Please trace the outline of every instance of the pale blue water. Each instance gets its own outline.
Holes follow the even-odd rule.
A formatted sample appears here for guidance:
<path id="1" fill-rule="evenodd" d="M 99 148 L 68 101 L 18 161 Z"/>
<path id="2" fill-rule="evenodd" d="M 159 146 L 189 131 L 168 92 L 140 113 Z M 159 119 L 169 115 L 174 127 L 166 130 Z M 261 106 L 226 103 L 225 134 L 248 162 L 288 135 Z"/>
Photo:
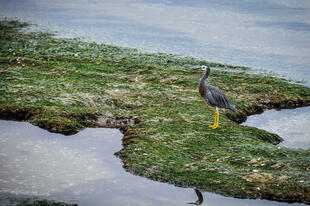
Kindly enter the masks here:
<path id="1" fill-rule="evenodd" d="M 304 108 L 290 109 L 284 109 L 280 111 L 272 110 L 266 110 L 263 114 L 257 115 L 249 116 L 247 120 L 243 125 L 254 126 L 277 134 L 281 136 L 284 140 L 284 141 L 278 145 L 281 146 L 299 148 L 310 149 L 310 132 L 309 123 L 310 111 L 310 107 L 302 107 Z"/>
<path id="2" fill-rule="evenodd" d="M 117 129 L 93 128 L 88 128 L 75 135 L 67 136 L 51 133 L 25 122 L 17 122 L 0 120 L 0 206 L 8 205 L 8 198 L 38 198 L 62 201 L 69 203 L 76 203 L 82 206 L 97 206 L 101 205 L 118 206 L 140 206 L 144 205 L 165 206 L 186 206 L 188 202 L 195 202 L 197 197 L 193 189 L 176 187 L 168 184 L 157 182 L 125 172 L 119 159 L 112 155 L 122 148 L 121 143 L 122 134 Z M 211 193 L 203 192 L 204 201 L 202 205 L 215 206 L 294 206 L 305 204 L 292 204 L 261 200 L 245 200 L 227 197 Z"/>
<path id="3" fill-rule="evenodd" d="M 59 36 L 76 37 L 82 37 L 87 40 L 137 48 L 143 51 L 173 53 L 188 56 L 193 56 L 213 61 L 253 67 L 256 73 L 265 72 L 295 80 L 301 81 L 310 86 L 310 1 L 306 0 L 293 1 L 289 0 L 240 0 L 230 1 L 204 0 L 192 1 L 178 0 L 174 1 L 158 0 L 107 0 L 103 1 L 97 0 L 22 0 L 0 0 L 0 16 L 15 17 L 38 24 L 54 31 L 59 31 Z"/>

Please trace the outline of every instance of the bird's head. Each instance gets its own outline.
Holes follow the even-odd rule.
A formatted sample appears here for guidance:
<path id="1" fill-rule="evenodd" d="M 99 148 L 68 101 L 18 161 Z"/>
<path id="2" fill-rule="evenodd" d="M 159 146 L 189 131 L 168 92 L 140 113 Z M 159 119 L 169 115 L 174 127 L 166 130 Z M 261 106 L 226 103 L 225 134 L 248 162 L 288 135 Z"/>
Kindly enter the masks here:
<path id="1" fill-rule="evenodd" d="M 201 69 L 205 70 L 210 68 L 206 65 L 202 65 L 201 68 Z"/>
<path id="2" fill-rule="evenodd" d="M 199 69 L 205 70 L 210 68 L 206 65 L 203 65 L 201 66 L 192 67 L 192 69 L 197 70 L 201 70 Z"/>

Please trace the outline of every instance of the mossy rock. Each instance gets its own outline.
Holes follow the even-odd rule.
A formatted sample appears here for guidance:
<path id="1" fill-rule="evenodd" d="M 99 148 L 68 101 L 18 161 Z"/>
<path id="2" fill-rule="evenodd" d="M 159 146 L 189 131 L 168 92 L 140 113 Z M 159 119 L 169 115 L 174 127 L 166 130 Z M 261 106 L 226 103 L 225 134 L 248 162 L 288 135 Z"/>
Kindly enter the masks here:
<path id="1" fill-rule="evenodd" d="M 184 187 L 192 187 L 229 196 L 244 198 L 262 198 L 281 201 L 310 203 L 310 150 L 282 148 L 275 145 L 283 139 L 275 134 L 251 127 L 243 126 L 237 123 L 245 120 L 248 115 L 259 113 L 268 108 L 291 108 L 310 105 L 310 88 L 294 84 L 278 78 L 248 74 L 241 71 L 249 68 L 209 62 L 192 58 L 182 58 L 174 55 L 141 53 L 136 50 L 101 44 L 83 42 L 78 39 L 68 39 L 54 38 L 52 34 L 23 32 L 19 29 L 28 25 L 14 21 L 3 20 L 0 24 L 0 113 L 2 118 L 28 120 L 51 131 L 67 134 L 74 134 L 86 126 L 108 126 L 121 128 L 124 134 L 123 142 L 124 148 L 116 154 L 122 159 L 125 169 L 135 174 Z M 206 106 L 197 91 L 197 85 L 203 72 L 191 70 L 190 67 L 207 63 L 211 67 L 219 67 L 218 71 L 213 69 L 207 82 L 222 89 L 237 107 L 239 112 L 221 111 L 220 122 L 222 128 L 215 130 L 208 128 L 208 124 L 213 123 L 214 113 L 213 108 Z M 237 70 L 233 73 L 225 71 L 224 67 Z"/>

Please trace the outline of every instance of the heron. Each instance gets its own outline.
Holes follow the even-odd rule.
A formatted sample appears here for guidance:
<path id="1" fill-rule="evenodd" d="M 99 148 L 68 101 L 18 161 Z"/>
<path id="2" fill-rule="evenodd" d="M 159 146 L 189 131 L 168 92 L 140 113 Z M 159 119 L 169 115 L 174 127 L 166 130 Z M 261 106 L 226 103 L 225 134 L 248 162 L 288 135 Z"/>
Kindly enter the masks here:
<path id="1" fill-rule="evenodd" d="M 199 92 L 206 104 L 208 104 L 214 107 L 215 111 L 214 125 L 209 125 L 210 129 L 215 129 L 220 128 L 219 123 L 219 108 L 229 109 L 235 112 L 237 111 L 235 107 L 232 103 L 224 93 L 223 91 L 216 87 L 211 85 L 206 85 L 206 80 L 210 73 L 210 69 L 207 65 L 203 65 L 195 68 L 193 69 L 202 69 L 206 70 L 204 75 L 201 79 L 199 85 Z"/>

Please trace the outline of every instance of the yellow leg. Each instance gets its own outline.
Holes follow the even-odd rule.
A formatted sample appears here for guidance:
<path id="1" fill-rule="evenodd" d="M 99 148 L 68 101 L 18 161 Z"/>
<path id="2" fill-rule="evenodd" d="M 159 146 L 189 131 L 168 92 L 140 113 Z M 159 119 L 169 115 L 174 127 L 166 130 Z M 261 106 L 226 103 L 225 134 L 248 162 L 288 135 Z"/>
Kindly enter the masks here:
<path id="1" fill-rule="evenodd" d="M 214 124 L 213 125 L 209 125 L 209 128 L 215 129 L 213 128 L 216 126 L 217 122 L 217 115 L 215 110 Z"/>
<path id="2" fill-rule="evenodd" d="M 221 128 L 219 125 L 219 112 L 217 107 L 215 107 L 215 113 L 214 124 L 213 125 L 209 125 L 210 128 L 212 129 Z"/>
<path id="3" fill-rule="evenodd" d="M 219 126 L 219 111 L 217 109 L 217 121 L 216 128 L 221 128 L 221 126 Z"/>

